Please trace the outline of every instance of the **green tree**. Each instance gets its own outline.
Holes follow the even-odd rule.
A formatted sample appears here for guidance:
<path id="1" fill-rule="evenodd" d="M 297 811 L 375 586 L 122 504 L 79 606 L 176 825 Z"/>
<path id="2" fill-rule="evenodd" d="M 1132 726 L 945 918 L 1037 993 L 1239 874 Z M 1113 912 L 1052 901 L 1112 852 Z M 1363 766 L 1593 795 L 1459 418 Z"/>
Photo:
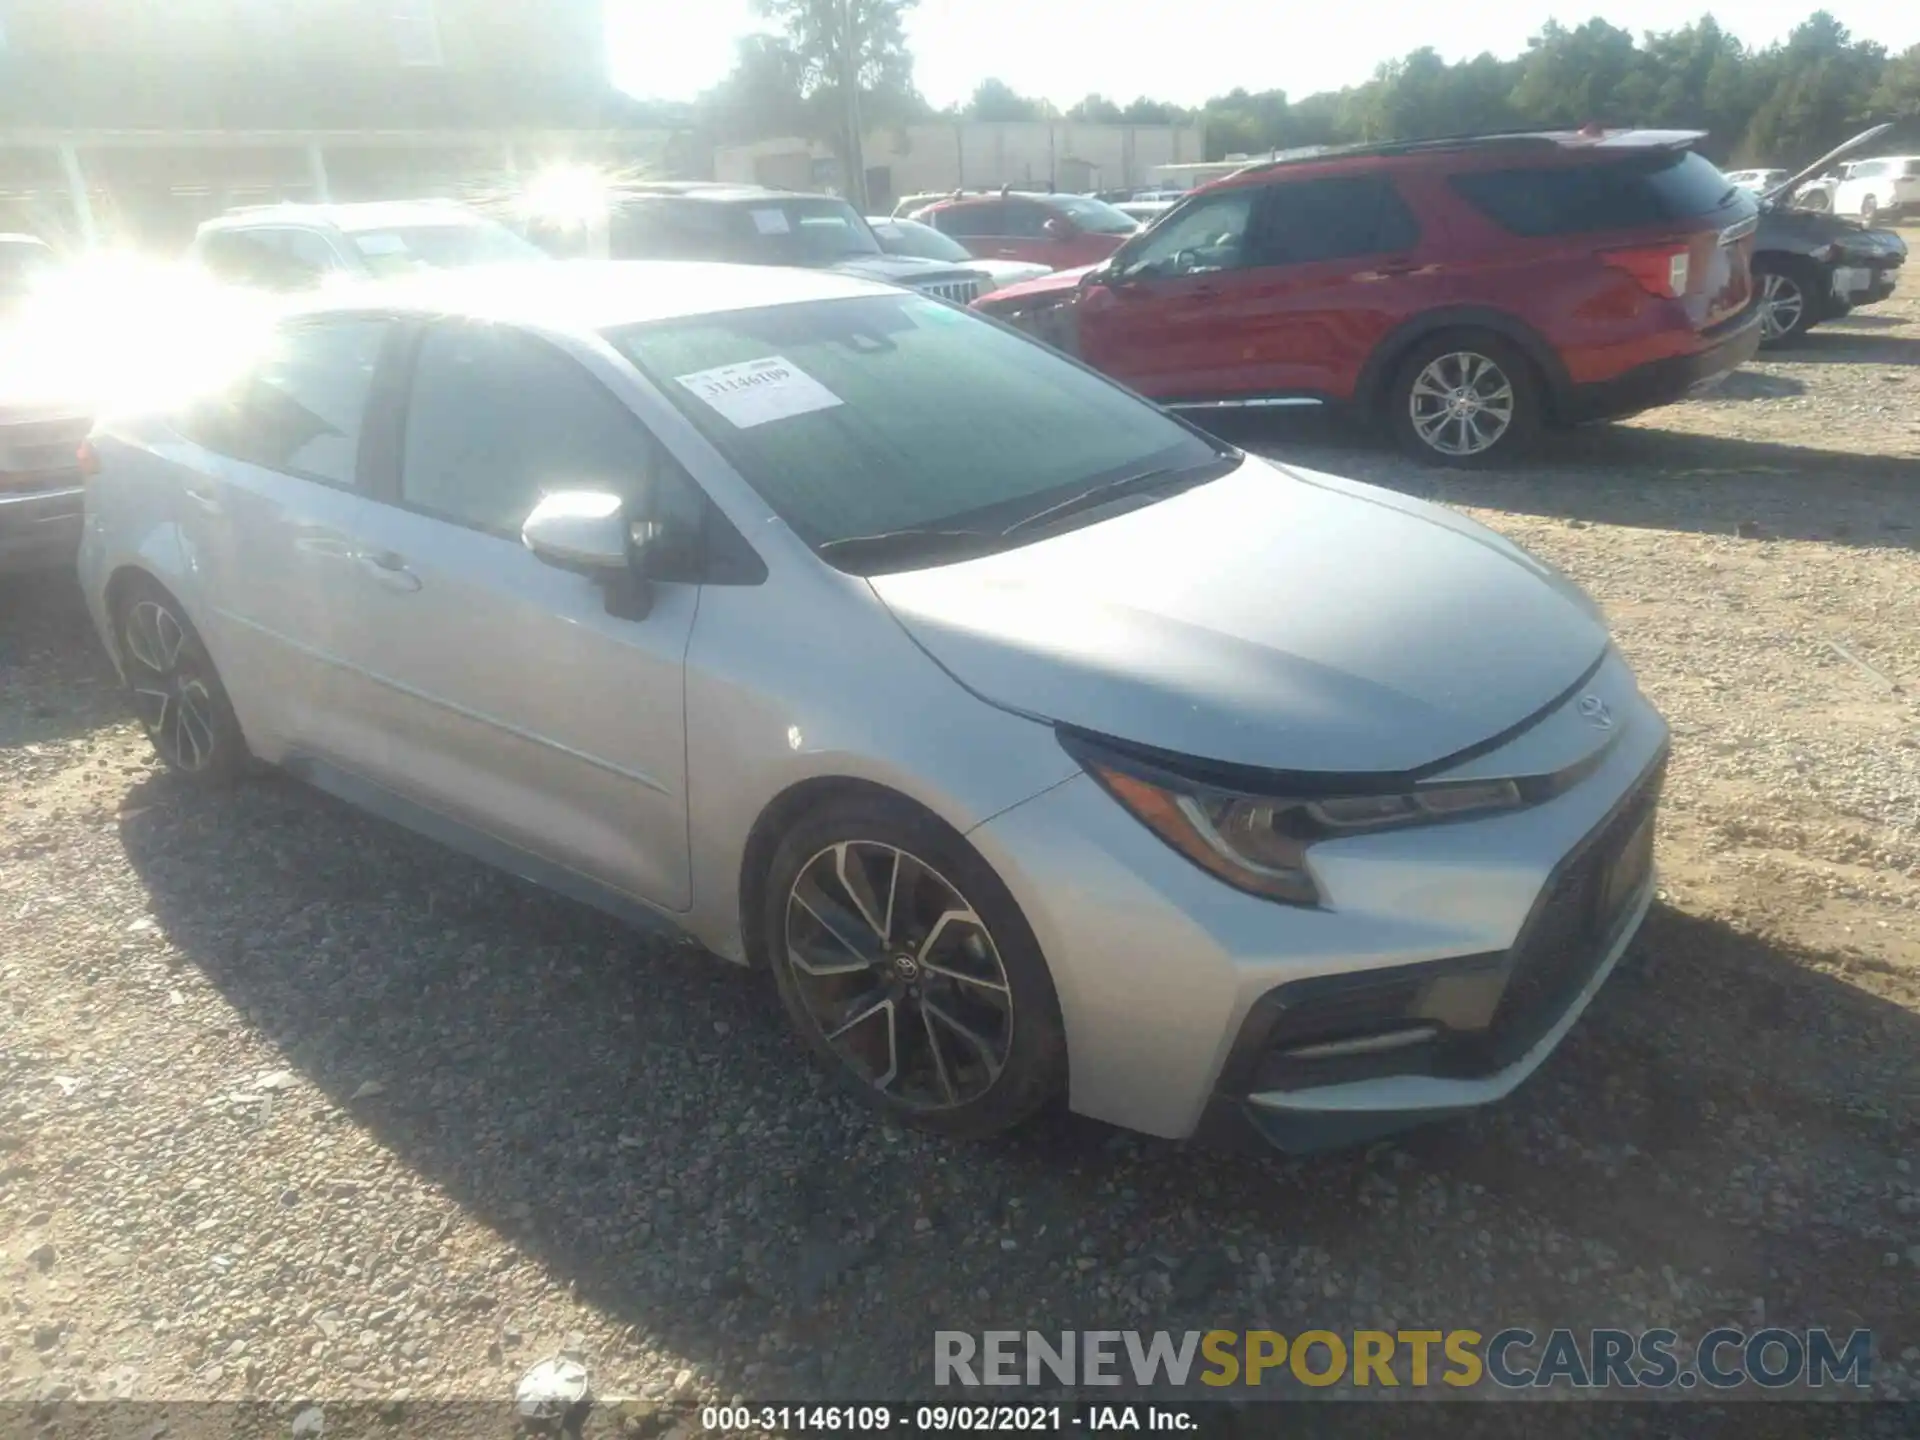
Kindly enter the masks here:
<path id="1" fill-rule="evenodd" d="M 1869 108 L 1876 117 L 1885 118 L 1920 116 L 1920 43 L 1887 61 L 1882 71 L 1879 83 L 1869 100 Z"/>
<path id="2" fill-rule="evenodd" d="M 841 161 L 849 200 L 864 207 L 866 194 L 862 133 L 867 126 L 905 119 L 925 108 L 913 84 L 911 55 L 906 44 L 905 17 L 918 0 L 754 0 L 758 15 L 774 23 L 795 68 L 798 95 L 806 108 L 811 134 L 832 144 Z"/>
<path id="3" fill-rule="evenodd" d="M 1886 62 L 1884 47 L 1872 42 L 1854 42 L 1848 30 L 1826 11 L 1818 11 L 1793 31 L 1784 45 L 1761 55 L 1761 70 L 1770 83 L 1751 119 L 1740 152 L 1764 163 L 1789 166 L 1806 164 L 1862 127 Z"/>
<path id="4" fill-rule="evenodd" d="M 1117 103 L 1098 93 L 1091 93 L 1067 109 L 1064 118 L 1071 121 L 1087 123 L 1108 124 L 1122 123 L 1123 110 Z"/>
<path id="5" fill-rule="evenodd" d="M 1018 94 L 1004 81 L 991 77 L 979 82 L 966 108 L 966 117 L 981 121 L 1030 121 L 1044 118 L 1041 102 Z"/>
<path id="6" fill-rule="evenodd" d="M 1636 68 L 1638 56 L 1631 34 L 1595 17 L 1572 31 L 1551 20 L 1528 42 L 1510 98 L 1515 114 L 1526 123 L 1575 127 L 1591 122 L 1624 123 L 1633 117 L 1624 113 L 1617 93 Z"/>

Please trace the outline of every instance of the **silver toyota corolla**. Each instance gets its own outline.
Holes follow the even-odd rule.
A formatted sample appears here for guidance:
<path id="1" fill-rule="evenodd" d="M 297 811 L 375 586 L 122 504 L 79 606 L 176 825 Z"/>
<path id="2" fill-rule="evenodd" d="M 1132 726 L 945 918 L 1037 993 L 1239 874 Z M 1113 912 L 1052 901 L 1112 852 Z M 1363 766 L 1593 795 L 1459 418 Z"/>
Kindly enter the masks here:
<path id="1" fill-rule="evenodd" d="M 1616 965 L 1652 895 L 1652 829 L 1668 738 L 1590 603 L 1556 571 L 1444 507 L 1238 453 L 1040 345 L 936 300 L 831 273 L 639 263 L 442 276 L 323 304 L 283 320 L 234 382 L 170 410 L 105 423 L 92 443 L 81 570 L 95 619 L 160 754 L 191 781 L 224 781 L 263 761 L 527 877 L 623 914 L 667 916 L 725 959 L 769 969 L 803 1042 L 853 1089 L 898 1116 L 959 1135 L 1000 1131 L 1049 1102 L 1160 1136 L 1253 1130 L 1292 1150 L 1347 1142 L 1500 1099 L 1544 1061 Z"/>

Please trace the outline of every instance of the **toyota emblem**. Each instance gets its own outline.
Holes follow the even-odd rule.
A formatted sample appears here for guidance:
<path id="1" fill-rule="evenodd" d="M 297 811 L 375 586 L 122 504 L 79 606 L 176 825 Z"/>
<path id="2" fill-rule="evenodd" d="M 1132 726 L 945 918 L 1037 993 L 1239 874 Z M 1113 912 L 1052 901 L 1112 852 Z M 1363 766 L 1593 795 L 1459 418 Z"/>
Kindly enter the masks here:
<path id="1" fill-rule="evenodd" d="M 1610 708 L 1599 696 L 1590 694 L 1585 696 L 1579 701 L 1578 708 L 1580 714 L 1588 723 L 1601 730 L 1610 730 L 1614 723 Z"/>

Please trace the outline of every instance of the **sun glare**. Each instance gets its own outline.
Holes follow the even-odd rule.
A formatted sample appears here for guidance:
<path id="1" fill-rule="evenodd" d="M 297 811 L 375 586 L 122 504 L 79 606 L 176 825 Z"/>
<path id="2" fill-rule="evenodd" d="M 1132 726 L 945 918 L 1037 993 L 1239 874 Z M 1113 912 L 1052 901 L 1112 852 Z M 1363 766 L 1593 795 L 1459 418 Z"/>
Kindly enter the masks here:
<path id="1" fill-rule="evenodd" d="M 269 302 L 216 285 L 192 267 L 111 251 L 92 254 L 52 273 L 32 293 L 0 337 L 0 386 L 15 402 L 80 405 L 97 417 L 173 407 L 229 381 L 264 344 L 274 308 Z"/>

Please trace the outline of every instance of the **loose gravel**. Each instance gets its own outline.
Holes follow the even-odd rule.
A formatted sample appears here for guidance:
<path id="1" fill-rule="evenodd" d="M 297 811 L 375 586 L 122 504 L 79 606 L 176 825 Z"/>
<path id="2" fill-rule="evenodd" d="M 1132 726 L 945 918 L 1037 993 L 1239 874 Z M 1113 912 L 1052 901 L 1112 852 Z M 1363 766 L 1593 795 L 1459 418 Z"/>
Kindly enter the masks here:
<path id="1" fill-rule="evenodd" d="M 562 1352 L 581 1358 L 602 1396 L 894 1398 L 928 1393 L 935 1328 L 1379 1328 L 1871 1326 L 1878 1396 L 1920 1394 L 1920 556 L 1920 301 L 1908 294 L 1742 372 L 1717 396 L 1571 437 L 1511 475 L 1436 478 L 1330 426 L 1297 425 L 1250 438 L 1271 453 L 1445 499 L 1552 560 L 1596 593 L 1676 740 L 1660 840 L 1664 891 L 1630 959 L 1546 1069 L 1495 1112 L 1350 1153 L 1304 1159 L 1212 1153 L 1057 1116 L 1001 1144 L 962 1147 L 893 1128 L 849 1106 L 807 1067 L 763 980 L 530 889 L 280 779 L 201 797 L 150 762 L 67 583 L 0 586 L 0 1401 L 129 1395 L 158 1399 L 482 1398 L 505 1403 L 528 1366 Z"/>

